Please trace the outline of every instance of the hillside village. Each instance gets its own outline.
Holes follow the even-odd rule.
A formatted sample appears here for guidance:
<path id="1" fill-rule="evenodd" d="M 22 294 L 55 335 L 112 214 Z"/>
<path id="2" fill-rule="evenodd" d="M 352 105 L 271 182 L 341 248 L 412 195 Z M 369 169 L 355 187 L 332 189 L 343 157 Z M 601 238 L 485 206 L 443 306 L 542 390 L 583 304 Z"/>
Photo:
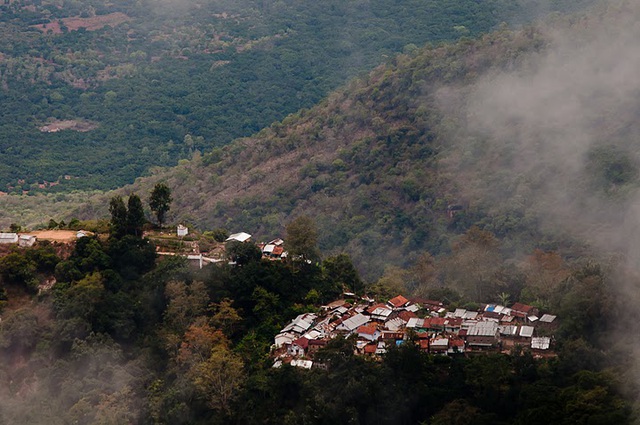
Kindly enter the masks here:
<path id="1" fill-rule="evenodd" d="M 450 356 L 489 353 L 508 353 L 518 346 L 530 350 L 536 358 L 555 357 L 553 332 L 557 327 L 556 315 L 542 314 L 536 307 L 520 303 L 508 307 L 498 304 L 484 304 L 475 309 L 454 308 L 440 301 L 406 297 L 399 295 L 385 302 L 379 302 L 367 296 L 360 296 L 345 291 L 343 298 L 320 307 L 318 311 L 301 314 L 294 319 L 275 336 L 272 352 L 275 368 L 285 363 L 306 368 L 312 368 L 315 353 L 338 336 L 355 338 L 355 354 L 374 357 L 385 354 L 390 347 L 415 342 L 423 352 Z M 148 235 L 156 245 L 156 254 L 181 256 L 193 261 L 201 268 L 208 263 L 235 263 L 226 256 L 225 245 L 230 242 L 256 244 L 264 260 L 279 261 L 287 259 L 283 240 L 279 238 L 267 242 L 253 243 L 251 234 L 241 232 L 228 235 L 224 241 L 202 249 L 198 241 L 199 237 L 187 238 L 189 231 L 185 225 L 178 225 L 175 232 Z M 58 230 L 30 234 L 0 233 L 0 244 L 15 244 L 25 248 L 34 245 L 38 236 L 42 239 L 68 237 L 69 241 L 89 235 L 84 231 L 75 232 Z"/>
<path id="2" fill-rule="evenodd" d="M 508 353 L 517 346 L 531 350 L 535 358 L 556 356 L 553 350 L 553 332 L 557 327 L 556 315 L 542 314 L 533 306 L 517 303 L 507 307 L 497 304 L 483 304 L 477 311 L 458 308 L 451 311 L 440 301 L 415 298 L 409 300 L 400 294 L 385 303 L 377 303 L 371 298 L 358 296 L 352 293 L 344 293 L 350 299 L 340 299 L 321 307 L 320 312 L 301 314 L 284 327 L 275 338 L 272 353 L 275 359 L 274 367 L 279 367 L 284 363 L 305 368 L 312 368 L 314 354 L 332 339 L 339 336 L 356 338 L 356 354 L 375 357 L 384 354 L 389 347 L 414 342 L 425 352 L 444 355 L 470 355 L 486 353 Z"/>

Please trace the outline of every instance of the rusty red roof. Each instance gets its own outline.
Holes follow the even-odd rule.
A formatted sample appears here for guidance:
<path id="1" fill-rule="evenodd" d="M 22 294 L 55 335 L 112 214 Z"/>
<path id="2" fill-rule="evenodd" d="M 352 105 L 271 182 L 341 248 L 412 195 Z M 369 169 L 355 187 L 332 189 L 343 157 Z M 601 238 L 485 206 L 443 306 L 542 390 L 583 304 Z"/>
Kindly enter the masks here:
<path id="1" fill-rule="evenodd" d="M 409 300 L 401 295 L 399 295 L 389 300 L 390 304 L 397 308 L 401 307 L 408 303 L 410 301 Z"/>
<path id="2" fill-rule="evenodd" d="M 364 352 L 368 354 L 375 354 L 377 348 L 377 344 L 367 344 L 364 348 Z"/>
<path id="3" fill-rule="evenodd" d="M 511 309 L 518 312 L 526 313 L 526 314 L 530 312 L 535 307 L 528 305 L 524 304 L 517 302 L 518 303 L 514 303 Z"/>
<path id="4" fill-rule="evenodd" d="M 309 341 L 306 337 L 302 337 L 298 339 L 293 341 L 292 344 L 294 344 L 306 350 L 308 346 L 309 342 Z"/>
<path id="5" fill-rule="evenodd" d="M 413 318 L 418 316 L 414 313 L 409 311 L 404 310 L 400 312 L 399 311 L 398 317 L 399 317 L 406 322 L 408 322 L 410 318 Z"/>
<path id="6" fill-rule="evenodd" d="M 370 325 L 363 325 L 358 328 L 357 331 L 360 335 L 360 333 L 370 335 L 374 335 L 377 330 L 376 326 L 372 324 L 368 324 Z"/>

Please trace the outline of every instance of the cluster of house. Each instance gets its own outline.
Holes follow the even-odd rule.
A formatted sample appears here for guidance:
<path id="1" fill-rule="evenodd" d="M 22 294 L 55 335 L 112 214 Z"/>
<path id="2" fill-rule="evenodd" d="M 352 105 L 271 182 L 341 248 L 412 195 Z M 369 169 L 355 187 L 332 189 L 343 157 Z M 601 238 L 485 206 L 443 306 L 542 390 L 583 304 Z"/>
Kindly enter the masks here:
<path id="1" fill-rule="evenodd" d="M 388 347 L 414 341 L 424 351 L 432 354 L 459 355 L 483 352 L 508 352 L 517 345 L 529 348 L 536 357 L 547 357 L 555 355 L 552 350 L 552 334 L 557 324 L 556 316 L 548 314 L 539 315 L 538 309 L 532 306 L 516 303 L 510 307 L 494 304 L 485 304 L 477 312 L 459 308 L 450 311 L 439 301 L 406 298 L 400 295 L 384 303 L 377 303 L 366 296 L 352 303 L 341 299 L 322 307 L 320 313 L 307 313 L 299 315 L 276 335 L 273 354 L 276 359 L 275 367 L 279 367 L 283 362 L 306 368 L 312 367 L 314 354 L 336 336 L 356 336 L 356 354 L 376 356 L 386 353 Z M 355 294 L 346 295 L 355 298 Z"/>
<path id="2" fill-rule="evenodd" d="M 22 247 L 29 247 L 34 245 L 36 241 L 36 236 L 26 234 L 10 233 L 0 233 L 0 244 L 17 244 Z"/>
<path id="3" fill-rule="evenodd" d="M 266 243 L 262 242 L 257 244 L 261 251 L 263 258 L 273 260 L 282 260 L 287 257 L 287 253 L 284 249 L 284 240 L 278 238 Z M 252 235 L 244 232 L 241 232 L 230 235 L 226 240 L 226 242 L 233 241 L 241 242 L 243 243 L 252 241 L 251 240 Z"/>

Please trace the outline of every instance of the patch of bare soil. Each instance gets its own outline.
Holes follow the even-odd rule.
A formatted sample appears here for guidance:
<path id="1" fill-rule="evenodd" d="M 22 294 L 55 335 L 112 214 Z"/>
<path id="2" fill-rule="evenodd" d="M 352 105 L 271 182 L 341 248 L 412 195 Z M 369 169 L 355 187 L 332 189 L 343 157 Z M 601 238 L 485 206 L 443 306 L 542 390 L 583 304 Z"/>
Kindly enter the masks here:
<path id="1" fill-rule="evenodd" d="M 102 28 L 108 25 L 114 26 L 132 19 L 126 14 L 119 12 L 109 14 L 103 15 L 98 15 L 86 18 L 76 17 L 63 18 L 61 23 L 71 31 L 77 30 L 80 28 L 84 28 L 88 31 L 94 31 Z M 62 32 L 60 22 L 56 21 L 50 23 L 34 25 L 32 27 L 36 28 L 46 33 L 50 30 L 54 34 L 61 34 Z"/>
<path id="2" fill-rule="evenodd" d="M 46 132 L 50 133 L 65 130 L 71 130 L 81 132 L 87 132 L 92 130 L 98 127 L 96 123 L 80 120 L 53 120 L 43 126 L 39 127 L 40 132 Z"/>
<path id="3" fill-rule="evenodd" d="M 28 232 L 30 234 L 36 236 L 38 240 L 47 240 L 57 242 L 71 242 L 76 240 L 76 231 L 70 230 L 43 230 L 39 231 Z"/>

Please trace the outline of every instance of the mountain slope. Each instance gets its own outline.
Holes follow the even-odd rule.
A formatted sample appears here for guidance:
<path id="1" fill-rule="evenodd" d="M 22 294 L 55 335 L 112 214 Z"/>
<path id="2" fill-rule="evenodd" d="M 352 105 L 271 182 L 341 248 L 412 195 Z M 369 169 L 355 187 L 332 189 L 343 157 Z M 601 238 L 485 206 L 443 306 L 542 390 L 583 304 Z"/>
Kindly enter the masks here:
<path id="1" fill-rule="evenodd" d="M 325 253 L 346 250 L 354 257 L 359 265 L 373 274 L 379 274 L 386 263 L 410 263 L 420 251 L 428 250 L 435 254 L 448 250 L 450 236 L 464 230 L 482 215 L 475 206 L 449 220 L 447 214 L 447 205 L 462 202 L 454 179 L 445 163 L 450 142 L 445 137 L 449 122 L 435 101 L 441 85 L 473 82 L 477 75 L 489 69 L 515 66 L 524 52 L 534 52 L 544 47 L 544 39 L 538 31 L 530 30 L 515 33 L 504 30 L 484 37 L 477 41 L 467 41 L 399 56 L 389 64 L 378 68 L 364 79 L 357 80 L 310 110 L 302 110 L 252 137 L 234 143 L 125 189 L 145 192 L 155 181 L 164 180 L 174 191 L 173 211 L 176 219 L 195 223 L 203 227 L 225 227 L 232 231 L 244 230 L 254 234 L 260 239 L 282 235 L 284 225 L 294 216 L 306 214 L 314 218 L 322 231 L 321 248 Z"/>
<path id="2" fill-rule="evenodd" d="M 146 173 L 150 167 L 174 165 L 194 151 L 221 146 L 238 137 L 247 136 L 301 108 L 312 106 L 340 84 L 414 44 L 434 43 L 489 31 L 501 22 L 526 22 L 549 10 L 529 7 L 530 1 L 491 0 L 479 2 L 473 0 L 344 2 L 329 0 L 313 3 L 253 1 L 223 2 L 204 0 L 169 2 L 119 0 L 115 2 L 62 2 L 19 0 L 0 6 L 0 84 L 2 88 L 0 131 L 0 190 L 12 193 L 116 188 Z M 88 131 L 59 130 L 61 122 L 76 121 L 92 129 Z M 551 10 L 582 6 L 592 1 L 562 1 Z"/>
<path id="3" fill-rule="evenodd" d="M 637 110 L 633 96 L 619 103 L 621 86 L 615 77 L 631 75 L 637 54 L 632 42 L 635 32 L 626 25 L 638 14 L 636 5 L 615 1 L 589 15 L 516 31 L 501 30 L 476 40 L 463 40 L 455 44 L 419 50 L 400 56 L 335 93 L 309 111 L 304 109 L 250 138 L 246 138 L 125 189 L 146 192 L 155 181 L 164 180 L 175 190 L 174 218 L 204 227 L 224 227 L 232 231 L 249 231 L 260 239 L 281 236 L 286 222 L 303 213 L 314 218 L 321 230 L 321 248 L 324 253 L 349 251 L 361 269 L 378 276 L 386 264 L 409 264 L 426 250 L 435 255 L 449 251 L 452 238 L 474 225 L 492 232 L 503 240 L 503 249 L 515 255 L 540 247 L 548 249 L 579 248 L 594 232 L 619 240 L 609 229 L 627 217 L 638 186 L 638 161 L 634 135 Z M 457 203 L 463 210 L 450 218 L 446 207 Z M 605 48 L 612 52 L 598 61 L 594 58 Z M 633 94 L 636 86 L 634 77 L 627 86 Z M 620 243 L 602 248 L 619 249 Z"/>

